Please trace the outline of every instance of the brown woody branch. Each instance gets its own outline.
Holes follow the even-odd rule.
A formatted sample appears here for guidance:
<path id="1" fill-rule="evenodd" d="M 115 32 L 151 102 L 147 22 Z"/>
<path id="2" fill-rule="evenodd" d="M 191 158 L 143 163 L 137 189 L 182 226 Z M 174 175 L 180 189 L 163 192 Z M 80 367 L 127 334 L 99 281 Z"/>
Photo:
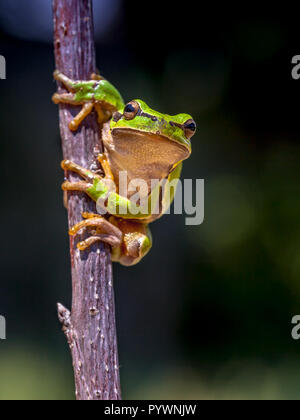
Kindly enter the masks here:
<path id="1" fill-rule="evenodd" d="M 58 308 L 59 318 L 71 349 L 75 376 L 76 396 L 78 400 L 114 400 L 121 399 L 115 317 L 114 295 L 112 273 L 112 267 L 109 248 L 103 244 L 95 245 L 88 251 L 80 252 L 76 246 L 77 242 L 86 238 L 87 233 L 79 238 L 70 240 L 70 245 L 72 276 L 72 289 L 73 293 L 71 313 L 59 303 Z M 54 40 L 56 68 L 72 79 L 89 80 L 92 73 L 96 72 L 92 9 L 92 0 L 53 0 L 54 30 Z M 72 118 L 80 109 L 61 104 L 59 114 L 63 153 L 64 159 L 69 159 L 87 168 L 96 169 L 96 155 L 103 149 L 100 140 L 100 133 L 95 114 L 91 114 L 76 133 L 70 132 L 68 125 Z M 82 220 L 82 211 L 95 212 L 95 204 L 86 196 L 80 193 L 69 193 L 68 198 L 68 211 L 69 227 Z M 76 175 L 67 173 L 68 180 L 76 180 Z M 60 84 L 60 92 L 64 89 Z"/>

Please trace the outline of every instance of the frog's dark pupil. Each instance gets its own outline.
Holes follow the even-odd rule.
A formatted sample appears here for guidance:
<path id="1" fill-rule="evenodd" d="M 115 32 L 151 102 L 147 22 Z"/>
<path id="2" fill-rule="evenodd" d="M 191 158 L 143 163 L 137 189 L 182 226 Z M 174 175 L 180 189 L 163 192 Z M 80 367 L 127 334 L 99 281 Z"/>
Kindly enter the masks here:
<path id="1" fill-rule="evenodd" d="M 127 113 L 131 113 L 135 112 L 135 109 L 133 105 L 132 104 L 128 104 L 125 108 L 125 112 Z"/>
<path id="2" fill-rule="evenodd" d="M 187 124 L 186 123 L 185 128 L 190 130 L 192 131 L 196 131 L 196 124 L 193 122 L 191 122 Z"/>

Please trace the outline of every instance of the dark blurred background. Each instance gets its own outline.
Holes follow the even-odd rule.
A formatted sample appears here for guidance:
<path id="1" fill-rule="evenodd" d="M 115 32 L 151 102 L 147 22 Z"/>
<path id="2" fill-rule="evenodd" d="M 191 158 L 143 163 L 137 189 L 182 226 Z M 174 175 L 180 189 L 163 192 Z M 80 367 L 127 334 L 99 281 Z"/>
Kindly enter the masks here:
<path id="1" fill-rule="evenodd" d="M 142 98 L 154 108 L 170 114 L 182 112 L 190 112 L 198 123 L 198 133 L 193 139 L 193 155 L 185 165 L 183 177 L 205 179 L 205 223 L 197 227 L 187 227 L 183 216 L 166 216 L 152 226 L 154 246 L 150 255 L 133 269 L 114 266 L 121 372 L 124 398 L 139 399 L 253 399 L 290 399 L 299 397 L 300 381 L 300 343 L 291 339 L 291 317 L 300 313 L 300 171 L 299 114 L 300 82 L 291 79 L 292 57 L 300 52 L 297 15 L 292 8 L 265 10 L 261 6 L 243 4 L 241 9 L 189 2 L 180 5 L 173 2 L 139 2 L 116 0 L 94 0 L 98 67 L 103 75 L 118 87 L 125 99 Z M 57 108 L 50 101 L 56 87 L 52 76 L 53 66 L 51 0 L 0 0 L 0 53 L 7 59 L 7 80 L 0 80 L 0 160 L 2 176 L 1 195 L 1 251 L 0 314 L 7 317 L 7 341 L 0 341 L 0 399 L 74 399 L 73 376 L 69 352 L 56 315 L 56 302 L 71 304 L 71 284 L 66 213 L 63 206 L 60 186 L 63 176 L 60 166 L 61 154 Z"/>

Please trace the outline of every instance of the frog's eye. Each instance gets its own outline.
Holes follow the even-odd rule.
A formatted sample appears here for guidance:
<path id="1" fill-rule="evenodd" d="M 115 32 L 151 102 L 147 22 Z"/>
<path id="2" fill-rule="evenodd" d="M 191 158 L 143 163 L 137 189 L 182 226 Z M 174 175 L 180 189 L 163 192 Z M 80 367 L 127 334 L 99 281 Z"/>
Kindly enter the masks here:
<path id="1" fill-rule="evenodd" d="M 185 136 L 189 139 L 195 134 L 196 130 L 196 124 L 194 120 L 190 119 L 184 124 L 184 128 Z"/>
<path id="2" fill-rule="evenodd" d="M 124 117 L 128 120 L 132 120 L 137 114 L 140 108 L 138 103 L 134 101 L 130 101 L 125 107 L 124 112 Z"/>

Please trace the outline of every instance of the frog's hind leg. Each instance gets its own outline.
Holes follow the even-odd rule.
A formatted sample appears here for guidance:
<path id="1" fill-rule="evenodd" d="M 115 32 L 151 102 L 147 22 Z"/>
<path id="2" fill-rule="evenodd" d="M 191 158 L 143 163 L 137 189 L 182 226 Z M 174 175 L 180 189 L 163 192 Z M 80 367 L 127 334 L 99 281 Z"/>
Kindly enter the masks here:
<path id="1" fill-rule="evenodd" d="M 82 215 L 84 219 L 69 230 L 69 234 L 72 236 L 76 235 L 83 229 L 88 228 L 92 228 L 99 234 L 110 234 L 118 238 L 118 239 L 122 239 L 122 233 L 120 229 L 105 219 L 103 216 L 86 213 L 83 213 Z"/>
<path id="2" fill-rule="evenodd" d="M 124 247 L 125 251 L 119 260 L 122 265 L 129 266 L 136 265 L 150 250 L 152 246 L 152 237 L 149 229 L 148 228 L 143 231 L 138 231 L 134 233 L 128 233 L 124 235 Z"/>
<path id="3" fill-rule="evenodd" d="M 82 122 L 92 111 L 95 105 L 93 101 L 89 100 L 79 100 L 76 97 L 76 92 L 84 87 L 82 87 L 85 83 L 87 84 L 90 82 L 84 82 L 76 81 L 72 80 L 62 73 L 58 71 L 54 71 L 54 79 L 64 84 L 64 86 L 68 89 L 69 93 L 61 93 L 63 94 L 55 93 L 52 98 L 52 99 L 55 104 L 59 104 L 62 103 L 77 106 L 83 105 L 82 109 L 74 119 L 70 122 L 69 127 L 71 131 L 76 131 Z"/>
<path id="4" fill-rule="evenodd" d="M 112 247 L 113 248 L 118 247 L 120 242 L 113 237 L 109 235 L 99 235 L 97 236 L 92 236 L 87 239 L 84 241 L 77 243 L 77 247 L 80 251 L 84 251 L 91 247 L 93 245 L 98 242 L 102 242 L 106 243 Z"/>
<path id="5" fill-rule="evenodd" d="M 152 236 L 149 228 L 147 224 L 140 223 L 122 220 L 123 219 L 118 219 L 112 216 L 109 220 L 121 230 L 123 234 L 122 247 L 113 249 L 112 256 L 112 260 L 121 264 L 125 266 L 132 266 L 138 263 L 150 250 L 152 246 Z"/>
<path id="6" fill-rule="evenodd" d="M 97 73 L 92 73 L 91 76 L 91 80 L 98 81 L 104 80 L 105 79 L 101 76 L 99 71 L 97 69 Z"/>
<path id="7" fill-rule="evenodd" d="M 83 213 L 84 220 L 72 227 L 69 232 L 70 236 L 75 236 L 83 229 L 92 228 L 92 236 L 88 238 L 84 241 L 80 242 L 77 246 L 82 252 L 94 244 L 99 241 L 104 242 L 108 244 L 113 248 L 119 248 L 121 245 L 123 237 L 122 231 L 105 219 L 102 216 L 88 213 Z"/>

